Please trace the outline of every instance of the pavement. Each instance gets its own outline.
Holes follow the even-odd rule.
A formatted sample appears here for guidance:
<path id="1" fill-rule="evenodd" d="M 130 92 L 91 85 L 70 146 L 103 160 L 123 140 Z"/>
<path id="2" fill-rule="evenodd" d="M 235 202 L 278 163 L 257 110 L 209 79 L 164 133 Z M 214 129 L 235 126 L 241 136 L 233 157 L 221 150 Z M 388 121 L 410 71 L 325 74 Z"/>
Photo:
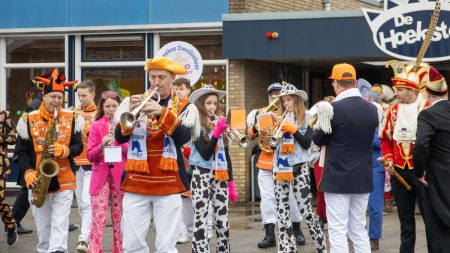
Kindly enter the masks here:
<path id="1" fill-rule="evenodd" d="M 232 204 L 230 210 L 230 223 L 231 229 L 230 233 L 231 247 L 231 252 L 236 253 L 248 253 L 252 252 L 269 253 L 276 253 L 276 248 L 264 249 L 258 249 L 257 244 L 264 236 L 264 231 L 261 222 L 259 207 L 259 203 L 249 203 L 242 204 Z M 399 252 L 400 236 L 400 227 L 396 211 L 384 215 L 383 230 L 383 237 L 380 241 L 380 250 L 373 252 L 388 253 Z M 0 253 L 21 253 L 36 252 L 35 247 L 37 244 L 37 232 L 27 235 L 19 235 L 19 239 L 17 243 L 11 247 L 8 247 L 6 241 L 6 233 L 0 233 Z M 421 216 L 416 212 L 416 227 L 417 231 L 416 248 L 415 253 L 427 252 L 426 246 L 425 229 Z M 299 253 L 312 253 L 316 252 L 307 228 L 305 222 L 301 222 L 301 226 L 306 238 L 306 246 L 298 246 Z M 103 253 L 112 252 L 112 239 L 113 241 L 111 221 L 107 221 L 103 243 Z M 75 252 L 79 231 L 79 229 L 69 233 L 68 248 L 70 253 Z M 71 209 L 70 223 L 79 224 L 80 220 L 75 199 Z M 155 240 L 155 233 L 154 226 L 151 226 L 147 239 L 151 252 L 155 252 L 154 242 Z M 21 224 L 27 228 L 34 228 L 34 223 L 31 211 L 29 211 Z M 191 252 L 191 242 L 177 246 L 179 253 L 187 253 Z M 210 242 L 211 252 L 215 252 L 215 240 L 213 236 Z M 14 203 L 15 196 L 8 196 L 8 203 Z M 324 230 L 325 235 L 328 236 L 327 224 Z"/>

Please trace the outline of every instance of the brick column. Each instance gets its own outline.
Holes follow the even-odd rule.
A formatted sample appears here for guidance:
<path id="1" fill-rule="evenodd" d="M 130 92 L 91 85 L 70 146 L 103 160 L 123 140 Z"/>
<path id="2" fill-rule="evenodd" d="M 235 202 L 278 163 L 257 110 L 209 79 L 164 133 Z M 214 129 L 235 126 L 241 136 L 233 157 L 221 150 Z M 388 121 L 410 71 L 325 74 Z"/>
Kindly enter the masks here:
<path id="1" fill-rule="evenodd" d="M 266 89 L 270 82 L 270 67 L 269 63 L 264 62 L 235 60 L 229 60 L 229 90 L 228 92 L 230 109 L 245 109 L 247 114 L 253 109 L 265 106 L 267 104 Z M 233 165 L 233 176 L 239 196 L 238 200 L 242 202 L 250 200 L 251 194 L 250 162 L 251 154 L 251 148 L 247 149 L 240 148 L 238 144 L 230 145 L 230 154 Z"/>

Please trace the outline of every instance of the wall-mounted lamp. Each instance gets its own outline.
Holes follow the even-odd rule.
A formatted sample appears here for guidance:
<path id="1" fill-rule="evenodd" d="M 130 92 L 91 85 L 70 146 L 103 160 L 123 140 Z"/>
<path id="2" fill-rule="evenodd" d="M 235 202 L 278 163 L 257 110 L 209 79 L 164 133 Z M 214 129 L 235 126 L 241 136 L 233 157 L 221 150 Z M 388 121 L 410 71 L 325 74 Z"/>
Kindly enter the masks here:
<path id="1" fill-rule="evenodd" d="M 277 39 L 278 37 L 279 36 L 277 32 L 266 32 L 265 37 L 270 40 L 273 39 Z"/>

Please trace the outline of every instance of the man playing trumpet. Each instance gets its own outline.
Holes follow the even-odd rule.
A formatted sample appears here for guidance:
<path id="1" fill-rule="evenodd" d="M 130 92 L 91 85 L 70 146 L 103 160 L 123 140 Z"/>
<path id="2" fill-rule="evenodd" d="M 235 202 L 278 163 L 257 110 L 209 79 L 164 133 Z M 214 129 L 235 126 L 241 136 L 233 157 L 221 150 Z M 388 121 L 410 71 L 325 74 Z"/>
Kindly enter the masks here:
<path id="1" fill-rule="evenodd" d="M 142 253 L 149 252 L 149 248 L 146 242 L 146 238 L 152 216 L 156 229 L 156 240 L 155 245 L 158 252 L 178 252 L 175 247 L 177 238 L 177 225 L 181 215 L 181 198 L 179 193 L 186 191 L 189 187 L 184 163 L 181 151 L 182 146 L 199 135 L 198 119 L 198 112 L 194 105 L 179 99 L 172 85 L 176 75 L 186 74 L 187 70 L 179 64 L 165 57 L 158 57 L 146 61 L 145 69 L 148 73 L 152 91 L 157 90 L 160 98 L 158 103 L 151 99 L 145 102 L 140 112 L 144 117 L 135 116 L 143 119 L 135 123 L 121 120 L 115 132 L 115 138 L 120 144 L 130 141 L 124 178 L 121 188 L 124 192 L 122 221 L 123 243 L 124 253 L 137 252 Z M 116 118 L 124 118 L 121 112 L 131 110 L 141 106 L 143 97 L 139 95 L 133 95 L 122 103 L 116 114 Z"/>
<path id="2" fill-rule="evenodd" d="M 70 211 L 73 198 L 73 192 L 76 188 L 76 179 L 72 168 L 73 158 L 82 152 L 83 147 L 81 130 L 85 127 L 81 116 L 75 117 L 73 111 L 62 109 L 65 87 L 74 84 L 74 82 L 64 82 L 64 75 L 55 68 L 49 78 L 36 77 L 44 83 L 43 94 L 43 102 L 38 110 L 23 114 L 18 123 L 17 128 L 18 135 L 16 148 L 21 167 L 25 169 L 24 176 L 29 192 L 32 210 L 39 240 L 36 250 L 40 253 L 57 252 L 67 252 L 67 243 Z M 49 154 L 50 158 L 44 163 L 49 164 L 41 167 L 53 168 L 55 176 L 48 176 L 52 179 L 46 188 L 44 183 L 45 175 L 40 168 L 42 162 L 41 156 Z M 48 187 L 48 193 L 44 195 L 38 194 L 46 192 Z M 48 136 L 54 136 L 53 140 Z"/>

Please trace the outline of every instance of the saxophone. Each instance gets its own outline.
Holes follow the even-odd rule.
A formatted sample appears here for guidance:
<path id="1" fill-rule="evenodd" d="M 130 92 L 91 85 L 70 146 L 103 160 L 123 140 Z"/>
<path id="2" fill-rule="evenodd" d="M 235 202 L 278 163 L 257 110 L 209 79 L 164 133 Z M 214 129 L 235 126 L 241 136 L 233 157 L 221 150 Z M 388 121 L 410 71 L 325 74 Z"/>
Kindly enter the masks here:
<path id="1" fill-rule="evenodd" d="M 58 174 L 59 170 L 59 166 L 56 161 L 52 160 L 52 155 L 48 151 L 49 147 L 54 144 L 55 140 L 56 125 L 57 117 L 57 109 L 58 108 L 54 107 L 54 116 L 47 131 L 45 142 L 44 150 L 42 155 L 37 173 L 37 185 L 32 190 L 31 203 L 39 208 L 44 204 L 48 190 L 51 179 Z"/>

